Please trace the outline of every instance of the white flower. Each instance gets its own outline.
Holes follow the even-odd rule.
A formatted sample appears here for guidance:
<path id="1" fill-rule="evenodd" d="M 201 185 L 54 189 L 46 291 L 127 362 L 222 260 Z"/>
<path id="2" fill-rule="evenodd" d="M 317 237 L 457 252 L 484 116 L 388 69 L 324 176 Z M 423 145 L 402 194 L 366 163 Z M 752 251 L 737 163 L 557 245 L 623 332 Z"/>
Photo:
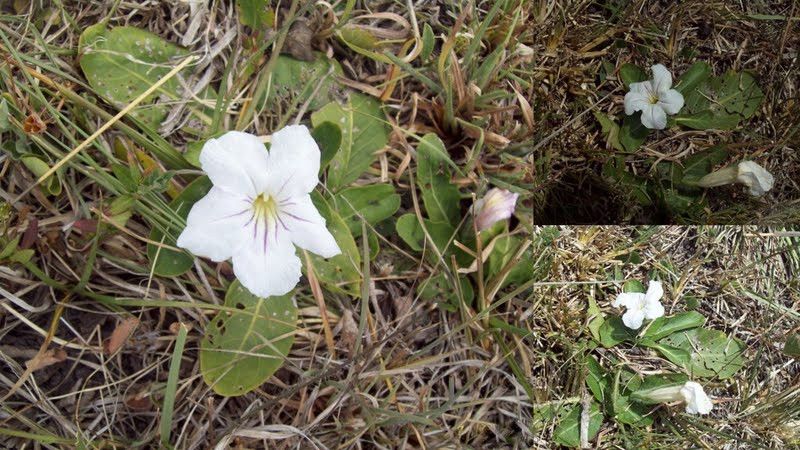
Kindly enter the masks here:
<path id="1" fill-rule="evenodd" d="M 286 294 L 296 286 L 301 274 L 301 263 L 295 252 L 295 245 L 325 257 L 331 257 L 341 253 L 338 245 L 326 228 L 324 220 L 313 205 L 309 194 L 318 183 L 318 173 L 320 166 L 320 150 L 305 126 L 288 126 L 273 134 L 269 152 L 256 136 L 238 131 L 231 131 L 216 139 L 206 141 L 200 155 L 200 164 L 214 185 L 206 196 L 193 205 L 187 219 L 187 225 L 177 240 L 178 246 L 217 262 L 232 258 L 234 273 L 243 285 L 254 294 L 263 297 Z"/>
<path id="2" fill-rule="evenodd" d="M 774 176 L 757 163 L 750 161 L 742 161 L 736 166 L 729 166 L 706 175 L 697 182 L 698 186 L 706 188 L 720 186 L 735 183 L 740 183 L 748 187 L 750 195 L 756 197 L 760 197 L 772 188 L 774 184 Z"/>
<path id="3" fill-rule="evenodd" d="M 686 404 L 686 412 L 690 414 L 708 414 L 713 407 L 713 405 L 710 399 L 705 393 L 702 387 L 699 383 L 688 380 L 680 390 L 680 394 Z"/>
<path id="4" fill-rule="evenodd" d="M 510 218 L 514 211 L 516 202 L 519 194 L 511 192 L 505 189 L 495 188 L 491 188 L 483 198 L 477 200 L 473 207 L 473 213 L 475 216 L 476 227 L 480 231 L 487 229 L 500 220 L 504 220 Z"/>
<path id="5" fill-rule="evenodd" d="M 642 111 L 641 121 L 644 126 L 651 129 L 665 129 L 667 121 L 667 114 L 677 114 L 684 105 L 684 99 L 681 93 L 671 88 L 672 84 L 672 76 L 665 66 L 657 64 L 652 66 L 653 80 L 633 83 L 629 85 L 630 92 L 625 95 L 624 102 L 626 115 L 631 115 L 638 111 Z"/>
<path id="6" fill-rule="evenodd" d="M 750 195 L 757 197 L 761 196 L 772 188 L 774 183 L 774 177 L 765 169 L 757 163 L 750 161 L 744 161 L 739 163 L 736 181 L 748 187 Z"/>
<path id="7" fill-rule="evenodd" d="M 650 281 L 648 287 L 647 293 L 620 293 L 612 303 L 612 306 L 617 307 L 623 306 L 627 309 L 622 318 L 623 322 L 628 328 L 635 329 L 639 329 L 645 318 L 650 320 L 655 319 L 664 315 L 664 308 L 659 300 L 663 295 L 663 289 L 661 283 L 657 281 Z"/>

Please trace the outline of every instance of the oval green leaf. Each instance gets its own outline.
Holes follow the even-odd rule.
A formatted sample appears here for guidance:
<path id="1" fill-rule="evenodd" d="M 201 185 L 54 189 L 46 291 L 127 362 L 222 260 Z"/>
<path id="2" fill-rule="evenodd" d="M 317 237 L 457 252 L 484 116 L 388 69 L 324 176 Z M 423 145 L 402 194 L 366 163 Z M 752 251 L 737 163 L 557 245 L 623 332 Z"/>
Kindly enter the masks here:
<path id="1" fill-rule="evenodd" d="M 236 396 L 245 394 L 267 381 L 282 365 L 292 346 L 294 339 L 298 310 L 290 294 L 282 296 L 263 298 L 253 295 L 236 280 L 228 289 L 225 300 L 225 306 L 229 309 L 220 311 L 207 325 L 200 346 L 200 366 L 204 381 L 217 393 L 224 396 Z"/>

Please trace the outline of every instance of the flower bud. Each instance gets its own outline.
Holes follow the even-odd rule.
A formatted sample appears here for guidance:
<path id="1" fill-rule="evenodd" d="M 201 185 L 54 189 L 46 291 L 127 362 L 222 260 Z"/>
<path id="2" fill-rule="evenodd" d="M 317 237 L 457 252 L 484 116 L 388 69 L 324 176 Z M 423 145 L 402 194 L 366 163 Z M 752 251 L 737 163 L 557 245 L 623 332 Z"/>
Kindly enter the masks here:
<path id="1" fill-rule="evenodd" d="M 497 222 L 503 220 L 510 218 L 514 211 L 517 199 L 519 194 L 513 193 L 505 189 L 495 188 L 491 188 L 484 197 L 476 201 L 473 207 L 473 213 L 475 216 L 475 222 L 478 230 L 481 231 L 489 228 Z"/>
<path id="2" fill-rule="evenodd" d="M 650 389 L 640 390 L 631 394 L 631 399 L 637 402 L 647 404 L 667 403 L 679 401 L 684 402 L 686 412 L 690 414 L 708 414 L 713 407 L 711 400 L 705 393 L 702 386 L 698 383 L 693 381 L 688 381 L 683 384 L 674 384 Z"/>

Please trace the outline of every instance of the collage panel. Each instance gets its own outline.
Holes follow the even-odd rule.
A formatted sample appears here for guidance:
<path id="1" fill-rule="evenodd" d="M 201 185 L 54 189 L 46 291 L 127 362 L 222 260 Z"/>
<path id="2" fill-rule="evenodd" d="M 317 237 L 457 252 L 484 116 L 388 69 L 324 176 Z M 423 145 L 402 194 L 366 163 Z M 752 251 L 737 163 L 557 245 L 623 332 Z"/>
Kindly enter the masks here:
<path id="1" fill-rule="evenodd" d="M 722 226 L 556 226 L 536 228 L 534 235 L 539 257 L 534 264 L 533 302 L 516 311 L 519 326 L 532 331 L 518 351 L 531 373 L 535 398 L 531 431 L 548 445 L 587 448 L 788 448 L 800 442 L 800 403 L 797 396 L 800 359 L 800 284 L 800 231 L 796 228 L 769 228 Z"/>
<path id="2" fill-rule="evenodd" d="M 612 1 L 608 2 L 543 2 L 533 43 L 538 86 L 534 93 L 534 114 L 542 123 L 534 132 L 531 160 L 534 167 L 534 222 L 539 225 L 580 224 L 800 224 L 800 159 L 798 151 L 798 89 L 800 78 L 796 56 L 800 41 L 793 2 Z"/>

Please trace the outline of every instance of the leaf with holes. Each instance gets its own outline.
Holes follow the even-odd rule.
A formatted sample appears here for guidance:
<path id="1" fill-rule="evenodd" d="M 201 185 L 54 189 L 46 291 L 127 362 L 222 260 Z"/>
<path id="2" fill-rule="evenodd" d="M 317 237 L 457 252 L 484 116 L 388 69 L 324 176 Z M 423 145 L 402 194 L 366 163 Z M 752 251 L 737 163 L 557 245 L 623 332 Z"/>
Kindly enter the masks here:
<path id="1" fill-rule="evenodd" d="M 689 330 L 672 334 L 658 341 L 658 343 L 677 349 L 682 350 L 689 354 L 689 359 L 683 364 L 686 370 L 695 377 L 716 377 L 720 379 L 728 378 L 735 374 L 744 364 L 743 354 L 745 347 L 744 343 L 738 339 L 731 337 L 720 331 L 706 328 L 695 328 Z"/>
<path id="2" fill-rule="evenodd" d="M 674 118 L 677 123 L 696 129 L 718 129 L 727 130 L 735 128 L 740 121 L 750 118 L 756 112 L 764 97 L 763 92 L 752 75 L 746 72 L 740 72 L 728 71 L 724 76 L 710 78 L 685 92 L 685 105 L 683 111 Z"/>
<path id="3" fill-rule="evenodd" d="M 336 103 L 329 103 L 319 110 L 312 114 L 312 124 L 316 127 L 326 121 L 334 123 L 340 127 L 342 134 L 342 139 L 340 149 L 333 157 L 329 165 L 327 183 L 328 188 L 335 192 L 346 186 L 357 179 L 368 169 L 375 159 L 375 152 L 383 148 L 388 142 L 389 132 L 381 106 L 380 102 L 364 94 L 352 93 L 349 102 L 343 106 Z"/>
<path id="4" fill-rule="evenodd" d="M 422 138 L 417 148 L 417 184 L 422 193 L 422 197 L 428 217 L 435 222 L 447 223 L 453 226 L 457 226 L 460 218 L 459 203 L 460 199 L 458 188 L 450 182 L 451 173 L 450 168 L 453 164 L 449 157 L 442 141 L 434 133 L 429 133 Z"/>
<path id="5" fill-rule="evenodd" d="M 283 363 L 294 341 L 298 310 L 290 294 L 277 297 L 260 298 L 252 294 L 236 280 L 229 288 L 226 294 L 224 306 L 229 309 L 221 311 L 207 325 L 200 346 L 200 366 L 203 379 L 217 393 L 224 396 L 239 396 L 251 391 L 268 380 Z"/>
<path id="6" fill-rule="evenodd" d="M 179 276 L 188 270 L 192 265 L 194 260 L 192 256 L 185 252 L 168 249 L 148 243 L 147 248 L 147 254 L 156 275 L 167 277 Z M 207 194 L 213 185 L 208 177 L 204 176 L 189 184 L 169 205 L 176 216 L 185 220 L 194 204 Z M 167 229 L 166 235 L 158 227 L 153 227 L 149 237 L 150 241 L 175 247 L 177 238 L 182 230 L 182 224 L 173 222 Z"/>
<path id="7" fill-rule="evenodd" d="M 337 61 L 327 58 L 324 54 L 317 52 L 313 61 L 302 61 L 286 55 L 281 55 L 277 58 L 271 74 L 271 82 L 263 100 L 258 104 L 272 111 L 277 111 L 287 105 L 299 107 L 308 101 L 308 110 L 316 110 L 335 99 L 337 86 L 336 77 L 343 74 L 341 66 Z"/>
<path id="8" fill-rule="evenodd" d="M 138 28 L 125 26 L 106 29 L 104 22 L 88 27 L 79 38 L 80 66 L 91 87 L 105 100 L 116 107 L 121 109 L 157 82 L 185 57 L 190 53 L 186 50 L 152 33 Z M 180 74 L 166 81 L 162 86 L 131 111 L 130 116 L 157 130 L 166 116 L 168 108 L 165 104 L 155 102 L 162 97 L 169 101 L 181 100 L 184 88 L 179 81 Z M 216 96 L 211 90 L 207 90 L 199 95 L 213 102 Z M 193 109 L 197 114 L 200 110 Z"/>

